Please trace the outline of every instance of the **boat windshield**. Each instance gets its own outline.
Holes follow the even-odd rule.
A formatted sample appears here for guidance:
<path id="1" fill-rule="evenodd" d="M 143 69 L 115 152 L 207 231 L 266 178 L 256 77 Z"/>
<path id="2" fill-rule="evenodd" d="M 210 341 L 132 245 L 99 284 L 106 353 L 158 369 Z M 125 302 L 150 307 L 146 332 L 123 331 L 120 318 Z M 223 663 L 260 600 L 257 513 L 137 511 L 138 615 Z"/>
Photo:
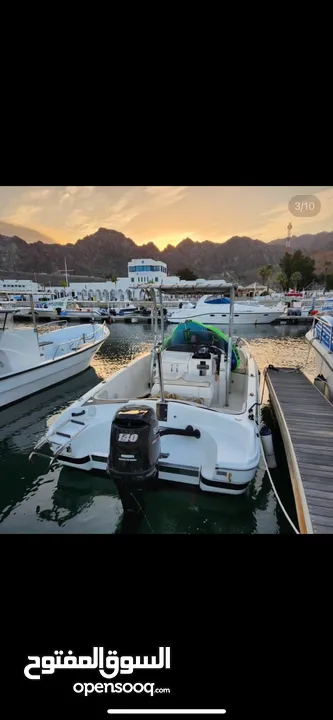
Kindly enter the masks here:
<path id="1" fill-rule="evenodd" d="M 209 349 L 214 346 L 220 349 L 225 353 L 227 353 L 229 339 L 228 336 L 214 326 L 204 325 L 199 322 L 190 320 L 186 320 L 178 325 L 170 336 L 164 340 L 164 350 L 176 350 L 182 352 L 188 352 L 192 349 L 193 350 L 199 346 L 205 346 Z M 232 360 L 231 369 L 233 370 L 237 368 L 239 364 L 239 355 L 236 347 L 233 344 L 232 353 Z"/>
<path id="2" fill-rule="evenodd" d="M 229 298 L 223 297 L 208 296 L 206 300 L 205 299 L 205 304 L 221 304 L 219 305 L 226 304 L 230 304 L 230 302 Z"/>

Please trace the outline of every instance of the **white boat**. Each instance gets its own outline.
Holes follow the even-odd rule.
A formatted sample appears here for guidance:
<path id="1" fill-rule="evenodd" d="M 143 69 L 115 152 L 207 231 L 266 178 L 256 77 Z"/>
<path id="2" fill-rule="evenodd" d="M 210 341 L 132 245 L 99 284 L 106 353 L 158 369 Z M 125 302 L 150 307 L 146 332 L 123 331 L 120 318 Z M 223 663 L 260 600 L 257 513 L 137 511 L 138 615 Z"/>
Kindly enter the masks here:
<path id="1" fill-rule="evenodd" d="M 326 381 L 328 392 L 328 397 L 333 403 L 333 316 L 327 315 L 322 315 L 314 317 L 314 322 L 310 330 L 305 335 L 306 339 L 311 345 L 315 353 L 316 374 Z"/>
<path id="2" fill-rule="evenodd" d="M 198 301 L 196 305 L 193 309 L 180 309 L 168 315 L 168 322 L 177 324 L 187 319 L 190 319 L 207 324 L 220 325 L 229 325 L 230 301 L 227 297 L 215 297 L 211 294 L 209 295 L 203 295 Z M 249 301 L 245 302 L 236 302 L 234 306 L 234 325 L 256 324 L 266 324 L 271 323 L 281 317 L 283 310 L 283 306 L 268 307 L 260 304 L 256 301 Z"/>
<path id="3" fill-rule="evenodd" d="M 126 307 L 116 308 L 115 308 L 111 311 L 117 316 L 123 316 L 130 315 L 128 316 L 134 315 L 138 312 L 138 308 L 132 303 L 128 303 Z"/>
<path id="4" fill-rule="evenodd" d="M 60 329 L 52 329 L 52 323 L 42 326 L 19 330 L 6 329 L 7 313 L 1 322 L 0 337 L 0 409 L 70 378 L 86 370 L 90 364 L 92 358 L 109 335 L 109 330 L 105 324 L 89 324 L 69 327 L 65 326 Z"/>
<path id="5" fill-rule="evenodd" d="M 15 320 L 26 319 L 31 319 L 33 314 L 38 318 L 50 318 L 55 319 L 58 315 L 57 309 L 61 307 L 63 301 L 55 300 L 50 300 L 48 301 L 35 303 L 33 308 L 33 310 L 31 306 L 18 308 L 16 309 L 14 317 Z"/>
<path id="6" fill-rule="evenodd" d="M 152 351 L 141 356 L 84 395 L 57 417 L 31 455 L 38 454 L 62 465 L 86 471 L 107 471 L 116 484 L 125 509 L 131 505 L 132 490 L 146 487 L 152 478 L 197 486 L 201 491 L 238 495 L 245 491 L 256 473 L 260 458 L 259 421 L 259 370 L 244 340 L 239 339 L 231 344 L 233 313 L 230 313 L 229 338 L 216 328 L 212 330 L 193 321 L 186 321 L 177 327 L 169 338 L 164 338 L 163 323 L 161 329 L 161 341 L 157 340 L 157 306 L 154 285 L 149 290 L 153 298 L 155 314 L 155 342 Z M 173 294 L 184 293 L 184 286 L 163 287 L 163 292 Z M 235 285 L 224 285 L 224 291 L 230 289 L 232 309 Z M 45 443 L 50 447 L 51 457 L 39 452 Z M 193 284 L 188 287 L 193 295 Z"/>
<path id="7" fill-rule="evenodd" d="M 57 312 L 60 317 L 66 319 L 76 319 L 80 320 L 89 319 L 91 320 L 95 318 L 102 319 L 109 316 L 109 312 L 105 309 L 101 309 L 97 307 L 89 308 L 91 307 L 83 308 L 76 302 L 65 298 L 58 306 Z"/>

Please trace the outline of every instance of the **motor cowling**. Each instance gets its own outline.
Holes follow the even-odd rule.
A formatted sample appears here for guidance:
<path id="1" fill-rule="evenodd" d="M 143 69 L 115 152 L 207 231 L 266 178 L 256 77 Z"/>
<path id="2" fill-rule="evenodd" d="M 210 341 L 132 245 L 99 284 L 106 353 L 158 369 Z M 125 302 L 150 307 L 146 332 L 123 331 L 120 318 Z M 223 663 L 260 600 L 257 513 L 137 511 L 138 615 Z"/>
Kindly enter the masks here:
<path id="1" fill-rule="evenodd" d="M 125 512 L 133 511 L 137 512 L 138 507 L 142 504 L 138 494 L 147 486 L 149 480 L 155 478 L 157 474 L 157 465 L 161 451 L 161 444 L 158 419 L 153 408 L 145 405 L 132 405 L 128 404 L 119 409 L 115 416 L 111 427 L 109 456 L 108 461 L 108 472 L 116 484 Z"/>

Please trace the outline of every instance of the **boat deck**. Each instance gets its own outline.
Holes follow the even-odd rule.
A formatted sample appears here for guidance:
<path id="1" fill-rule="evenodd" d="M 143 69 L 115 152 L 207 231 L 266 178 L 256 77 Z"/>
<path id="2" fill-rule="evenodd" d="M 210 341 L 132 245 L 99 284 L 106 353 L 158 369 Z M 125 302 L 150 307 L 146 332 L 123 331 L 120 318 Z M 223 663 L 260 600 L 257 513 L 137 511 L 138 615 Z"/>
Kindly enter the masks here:
<path id="1" fill-rule="evenodd" d="M 300 532 L 307 534 L 333 534 L 333 406 L 302 372 L 287 368 L 276 368 L 267 370 L 266 380 L 272 405 L 275 412 L 283 440 L 293 488 Z"/>

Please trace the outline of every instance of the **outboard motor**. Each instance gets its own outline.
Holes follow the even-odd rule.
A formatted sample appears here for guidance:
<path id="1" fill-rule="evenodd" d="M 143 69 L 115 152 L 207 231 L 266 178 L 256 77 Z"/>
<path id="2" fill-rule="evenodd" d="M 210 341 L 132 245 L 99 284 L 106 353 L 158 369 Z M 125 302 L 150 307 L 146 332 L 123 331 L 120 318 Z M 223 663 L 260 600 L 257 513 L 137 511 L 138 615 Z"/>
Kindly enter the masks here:
<path id="1" fill-rule="evenodd" d="M 135 405 L 128 404 L 119 409 L 115 416 L 111 427 L 109 456 L 108 461 L 108 473 L 115 483 L 125 512 L 137 513 L 143 510 L 143 493 L 149 482 L 157 477 L 157 465 L 161 451 L 161 445 L 158 420 L 154 409 L 145 405 Z"/>

